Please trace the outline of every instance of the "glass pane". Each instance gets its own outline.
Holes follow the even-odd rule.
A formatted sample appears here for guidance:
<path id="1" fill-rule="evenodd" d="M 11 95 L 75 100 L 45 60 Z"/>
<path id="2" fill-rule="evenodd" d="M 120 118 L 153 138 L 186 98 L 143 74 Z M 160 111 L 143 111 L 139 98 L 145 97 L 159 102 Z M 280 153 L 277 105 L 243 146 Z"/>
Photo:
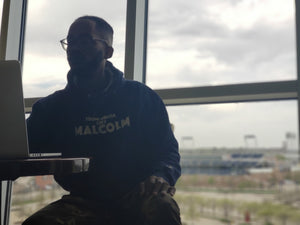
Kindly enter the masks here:
<path id="1" fill-rule="evenodd" d="M 67 36 L 68 29 L 72 22 L 77 18 L 84 15 L 93 15 L 101 17 L 108 21 L 113 27 L 115 32 L 114 37 L 114 55 L 110 61 L 121 70 L 123 70 L 124 64 L 125 40 L 126 1 L 120 0 L 105 1 L 103 0 L 89 0 L 85 1 L 75 0 L 54 0 L 48 1 L 32 0 L 28 2 L 28 12 L 26 28 L 25 51 L 24 57 L 23 74 L 24 93 L 25 97 L 37 97 L 45 96 L 58 89 L 63 88 L 66 84 L 66 75 L 69 69 L 65 52 L 61 47 L 59 41 Z"/>
<path id="2" fill-rule="evenodd" d="M 10 214 L 10 224 L 15 225 L 21 224 L 25 219 L 46 205 L 56 200 L 60 199 L 62 195 L 67 194 L 67 192 L 60 187 L 54 180 L 52 175 L 50 176 L 46 176 L 24 177 L 19 178 L 13 183 L 12 196 L 12 200 Z"/>
<path id="3" fill-rule="evenodd" d="M 1 14 L 0 21 L 0 28 L 1 30 L 2 20 L 2 16 L 3 4 L 3 0 L 1 0 L 0 3 L 0 16 Z"/>
<path id="4" fill-rule="evenodd" d="M 183 106 L 168 106 L 170 120 L 174 127 L 174 132 L 180 147 L 182 175 L 177 184 L 177 191 L 175 197 L 180 207 L 184 224 L 206 224 L 210 225 L 233 224 L 271 224 L 277 224 L 282 221 L 280 216 L 284 215 L 288 223 L 299 222 L 300 208 L 296 205 L 298 200 L 292 197 L 300 195 L 300 172 L 298 146 L 297 101 L 277 101 L 275 102 L 265 102 Z"/>
<path id="5" fill-rule="evenodd" d="M 35 0 L 30 0 L 28 3 L 25 46 L 23 69 L 23 84 L 25 97 L 37 97 L 45 96 L 59 89 L 63 88 L 66 84 L 66 75 L 69 69 L 64 50 L 61 47 L 59 40 L 65 38 L 67 34 L 69 26 L 77 17 L 85 15 L 93 15 L 101 17 L 108 21 L 114 29 L 114 55 L 111 62 L 122 71 L 124 66 L 125 36 L 126 8 L 126 1 L 120 0 L 113 0 L 109 1 L 99 0 L 88 0 L 84 1 L 76 0 L 66 0 L 62 1 L 58 0 L 45 1 Z M 11 212 L 10 224 L 21 224 L 23 220 L 33 213 L 47 204 L 59 198 L 66 193 L 63 189 L 56 184 L 52 176 L 25 177 L 17 179 L 13 185 Z"/>
<path id="6" fill-rule="evenodd" d="M 149 4 L 149 17 L 147 69 L 147 84 L 153 88 L 168 88 L 227 84 L 296 79 L 296 57 L 295 34 L 295 13 L 294 0 L 266 0 L 262 1 L 254 0 L 241 1 L 205 0 L 176 1 L 172 0 L 151 0 Z"/>
<path id="7" fill-rule="evenodd" d="M 297 101 L 275 101 L 273 102 L 237 103 L 203 105 L 181 106 L 169 106 L 168 109 L 171 122 L 175 125 L 175 134 L 182 148 L 189 147 L 197 148 L 201 147 L 210 148 L 216 147 L 221 148 L 225 147 L 240 148 L 245 148 L 248 144 L 254 147 L 254 143 L 245 143 L 245 135 L 255 135 L 256 142 L 255 146 L 259 148 L 269 148 L 273 147 L 280 148 L 285 140 L 286 133 L 291 132 L 296 134 L 298 129 L 297 116 Z M 293 148 L 299 148 L 297 145 Z M 191 137 L 189 141 L 187 137 Z M 297 139 L 294 144 L 297 144 Z"/>

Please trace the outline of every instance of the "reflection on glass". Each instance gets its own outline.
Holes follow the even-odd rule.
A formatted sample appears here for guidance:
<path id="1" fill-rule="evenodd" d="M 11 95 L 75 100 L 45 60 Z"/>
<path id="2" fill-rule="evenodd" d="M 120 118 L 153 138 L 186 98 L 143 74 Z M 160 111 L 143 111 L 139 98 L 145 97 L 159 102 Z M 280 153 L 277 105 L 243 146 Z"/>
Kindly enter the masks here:
<path id="1" fill-rule="evenodd" d="M 300 168 L 298 160 L 298 147 L 297 105 L 296 101 L 278 101 L 274 102 L 246 103 L 207 105 L 179 106 L 168 107 L 170 120 L 174 127 L 174 133 L 179 143 L 181 157 L 182 175 L 177 184 L 177 192 L 175 196 L 181 209 L 183 223 L 188 224 L 206 224 L 210 225 L 223 224 L 277 224 L 285 221 L 292 224 L 300 220 L 300 208 L 297 204 L 298 198 L 292 197 L 300 195 Z"/>
<path id="2" fill-rule="evenodd" d="M 126 1 L 118 0 L 107 1 L 101 0 L 91 0 L 87 1 L 73 0 L 66 0 L 62 1 L 56 0 L 51 1 L 28 1 L 28 11 L 26 29 L 25 49 L 23 71 L 23 77 L 24 93 L 25 97 L 38 97 L 45 96 L 58 89 L 63 88 L 66 84 L 66 75 L 69 69 L 65 53 L 62 49 L 59 41 L 67 36 L 69 26 L 77 18 L 84 15 L 93 15 L 101 17 L 108 21 L 113 27 L 115 32 L 114 39 L 114 55 L 111 60 L 114 65 L 121 70 L 123 70 L 124 64 L 125 39 Z M 69 9 L 72 5 L 72 10 Z"/>
<path id="3" fill-rule="evenodd" d="M 162 88 L 199 86 L 254 82 L 296 79 L 295 16 L 294 1 L 290 0 L 238 1 L 206 0 L 191 0 L 187 2 L 183 1 L 163 0 L 151 0 L 149 4 L 149 8 L 147 80 L 147 84 L 153 88 Z"/>

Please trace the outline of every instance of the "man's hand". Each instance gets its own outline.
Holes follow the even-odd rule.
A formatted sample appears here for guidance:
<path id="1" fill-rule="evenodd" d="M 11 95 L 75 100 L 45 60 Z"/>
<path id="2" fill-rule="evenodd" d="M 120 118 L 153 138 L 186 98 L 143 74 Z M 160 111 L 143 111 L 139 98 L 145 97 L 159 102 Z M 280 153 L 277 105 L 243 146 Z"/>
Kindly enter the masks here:
<path id="1" fill-rule="evenodd" d="M 175 188 L 169 185 L 169 183 L 161 177 L 153 176 L 149 176 L 145 181 L 140 183 L 140 194 L 143 195 L 156 195 L 160 193 L 163 194 L 170 194 L 172 197 L 175 193 Z"/>

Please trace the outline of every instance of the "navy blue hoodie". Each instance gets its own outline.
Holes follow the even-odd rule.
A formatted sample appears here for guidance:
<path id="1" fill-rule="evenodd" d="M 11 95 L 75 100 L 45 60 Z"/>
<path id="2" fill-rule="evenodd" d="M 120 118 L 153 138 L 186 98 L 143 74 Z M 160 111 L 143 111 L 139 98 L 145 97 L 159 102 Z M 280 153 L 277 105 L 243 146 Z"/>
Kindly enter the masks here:
<path id="1" fill-rule="evenodd" d="M 105 71 L 111 78 L 107 88 L 103 91 L 97 91 L 93 93 L 84 93 L 74 85 L 74 77 L 70 71 L 68 77 L 68 83 L 66 87 L 40 100 L 34 104 L 31 115 L 27 120 L 27 124 L 30 152 L 62 152 L 64 157 L 91 157 L 89 171 L 85 173 L 73 174 L 66 177 L 56 177 L 57 182 L 72 194 L 94 199 L 107 199 L 118 198 L 135 187 L 150 175 L 162 176 L 171 185 L 175 185 L 176 181 L 180 175 L 180 171 L 178 145 L 171 129 L 165 106 L 158 95 L 148 87 L 138 82 L 125 80 L 122 73 L 107 61 Z"/>

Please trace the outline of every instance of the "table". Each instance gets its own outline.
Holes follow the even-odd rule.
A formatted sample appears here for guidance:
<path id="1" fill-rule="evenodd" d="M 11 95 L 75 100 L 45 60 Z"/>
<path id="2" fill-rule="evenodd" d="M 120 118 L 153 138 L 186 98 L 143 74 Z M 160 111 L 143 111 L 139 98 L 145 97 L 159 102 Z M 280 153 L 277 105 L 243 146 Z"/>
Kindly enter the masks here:
<path id="1" fill-rule="evenodd" d="M 10 209 L 11 186 L 13 181 L 20 177 L 29 176 L 49 175 L 60 174 L 60 175 L 74 173 L 84 172 L 88 170 L 89 162 L 89 158 L 35 158 L 33 159 L 20 159 L 4 160 L 0 160 L 0 181 L 5 181 L 7 181 L 6 194 L 4 194 L 5 198 L 4 200 L 3 197 L 2 182 L 0 186 L 0 204 L 1 208 L 0 217 L 0 225 L 8 225 L 8 221 Z"/>
<path id="2" fill-rule="evenodd" d="M 40 158 L 40 159 L 37 158 L 33 159 L 26 159 L 4 160 L 0 160 L 0 181 L 7 180 L 15 180 L 19 177 L 44 175 L 63 174 L 83 172 L 88 170 L 89 158 Z"/>

